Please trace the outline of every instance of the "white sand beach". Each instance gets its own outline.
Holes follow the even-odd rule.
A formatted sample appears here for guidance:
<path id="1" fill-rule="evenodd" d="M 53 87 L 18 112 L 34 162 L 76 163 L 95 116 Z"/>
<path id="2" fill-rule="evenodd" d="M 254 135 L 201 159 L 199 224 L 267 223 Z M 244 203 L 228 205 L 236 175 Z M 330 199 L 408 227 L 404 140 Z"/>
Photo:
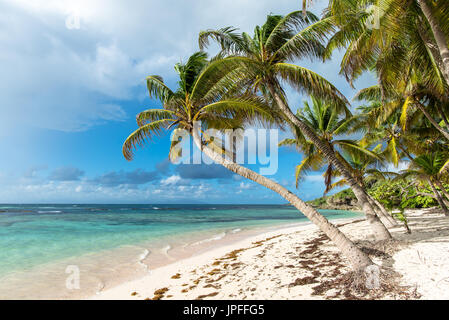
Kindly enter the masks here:
<path id="1" fill-rule="evenodd" d="M 390 274 L 394 274 L 390 283 L 380 282 L 381 287 L 358 296 L 348 289 L 349 283 L 348 279 L 349 266 L 337 249 L 314 225 L 310 224 L 280 229 L 244 239 L 232 244 L 213 249 L 196 256 L 186 259 L 152 270 L 141 279 L 126 282 L 96 294 L 89 299 L 135 299 L 139 300 L 176 299 L 355 299 L 359 298 L 378 299 L 449 299 L 449 270 L 447 266 L 449 259 L 449 219 L 435 209 L 406 210 L 412 234 L 407 234 L 404 227 L 400 226 L 391 230 L 396 241 L 385 243 L 374 243 L 367 222 L 359 218 L 335 220 L 343 232 L 368 252 L 375 263 Z"/>

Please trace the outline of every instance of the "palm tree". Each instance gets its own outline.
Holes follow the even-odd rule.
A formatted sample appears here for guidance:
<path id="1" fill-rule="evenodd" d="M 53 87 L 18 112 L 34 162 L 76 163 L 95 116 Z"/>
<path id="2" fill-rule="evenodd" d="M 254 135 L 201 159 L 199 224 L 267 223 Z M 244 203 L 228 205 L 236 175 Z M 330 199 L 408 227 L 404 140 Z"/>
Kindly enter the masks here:
<path id="1" fill-rule="evenodd" d="M 449 83 L 449 51 L 448 44 L 449 30 L 448 26 L 449 12 L 449 4 L 445 1 L 439 1 L 417 0 L 417 4 L 418 3 L 431 28 L 435 41 L 437 45 L 440 57 L 443 66 L 442 71 L 444 74 L 447 83 Z"/>
<path id="2" fill-rule="evenodd" d="M 447 143 L 441 139 L 439 132 L 431 124 L 426 124 L 417 112 L 407 115 L 403 110 L 407 108 L 410 109 L 407 103 L 399 110 L 395 107 L 391 108 L 392 104 L 387 101 L 386 103 L 390 106 L 385 107 L 382 102 L 377 100 L 380 95 L 377 88 L 372 87 L 360 91 L 355 99 L 362 100 L 362 99 L 371 100 L 370 104 L 366 106 L 362 106 L 357 108 L 363 112 L 358 116 L 361 120 L 360 125 L 367 129 L 361 143 L 368 144 L 379 143 L 375 148 L 385 148 L 379 153 L 382 157 L 389 160 L 396 168 L 402 158 L 406 158 L 413 163 L 415 159 L 415 155 L 431 154 L 436 152 L 443 156 L 447 149 Z M 441 190 L 441 191 L 449 200 L 449 194 L 444 187 L 441 181 L 447 179 L 447 170 L 449 167 L 449 160 L 440 169 L 440 173 L 435 177 L 434 182 Z M 383 178 L 381 174 L 375 178 Z M 390 176 L 395 174 L 387 173 Z"/>
<path id="3" fill-rule="evenodd" d="M 289 123 L 295 125 L 323 154 L 333 166 L 345 176 L 359 201 L 377 239 L 382 240 L 391 239 L 391 234 L 376 215 L 374 209 L 370 203 L 366 192 L 355 180 L 345 166 L 338 158 L 328 143 L 319 138 L 309 126 L 298 118 L 290 109 L 280 81 L 285 81 L 301 92 L 305 92 L 330 103 L 340 111 L 344 111 L 349 115 L 346 98 L 330 83 L 322 77 L 310 70 L 287 62 L 296 58 L 313 57 L 321 57 L 324 51 L 322 43 L 326 33 L 310 27 L 311 23 L 318 21 L 317 17 L 310 13 L 305 16 L 298 10 L 285 16 L 277 15 L 269 15 L 265 24 L 261 27 L 256 26 L 253 37 L 246 33 L 238 34 L 235 28 L 229 27 L 216 30 L 209 30 L 201 32 L 199 36 L 199 43 L 201 50 L 208 45 L 209 39 L 213 39 L 219 43 L 222 49 L 220 56 L 226 55 L 246 66 L 245 73 L 248 77 L 249 89 L 260 92 L 269 100 L 273 100 L 273 106 L 279 109 Z M 328 22 L 323 25 L 323 30 L 332 23 Z"/>
<path id="4" fill-rule="evenodd" d="M 432 153 L 424 154 L 417 157 L 411 162 L 409 168 L 403 171 L 399 178 L 409 178 L 411 177 L 418 180 L 429 184 L 435 196 L 438 203 L 442 209 L 445 216 L 449 216 L 449 210 L 446 205 L 440 193 L 436 188 L 435 184 L 439 185 L 441 190 L 444 190 L 444 188 L 439 180 L 441 174 L 448 162 L 448 158 L 447 154 L 440 152 L 434 152 Z"/>
<path id="5" fill-rule="evenodd" d="M 366 153 L 358 152 L 355 150 L 348 150 L 343 152 L 342 156 L 348 164 L 352 170 L 353 175 L 364 188 L 368 185 L 379 180 L 386 180 L 392 176 L 396 176 L 396 173 L 392 172 L 382 171 L 377 168 L 381 163 L 378 158 L 383 158 L 383 154 L 386 152 L 381 152 L 382 145 L 378 144 L 371 152 L 377 154 L 376 158 Z M 382 217 L 386 223 L 392 227 L 398 225 L 392 216 L 381 203 L 369 194 L 368 193 L 368 198 L 371 202 L 379 217 Z M 347 185 L 347 181 L 343 178 L 329 186 L 329 190 Z M 333 172 L 335 178 L 336 177 L 340 176 L 339 172 Z M 363 147 L 363 142 L 360 147 Z"/>
<path id="6" fill-rule="evenodd" d="M 378 91 L 379 100 L 388 101 L 385 105 L 390 111 L 394 108 L 402 108 L 404 120 L 409 108 L 418 108 L 428 120 L 445 138 L 449 140 L 449 122 L 445 113 L 448 108 L 449 77 L 445 77 L 445 66 L 433 38 L 431 28 L 427 23 L 417 2 L 410 0 L 393 1 L 389 0 L 363 1 L 341 0 L 334 0 L 329 6 L 326 18 L 333 22 L 334 27 L 339 27 L 339 31 L 332 36 L 327 46 L 325 57 L 329 58 L 333 50 L 337 48 L 346 48 L 346 52 L 341 64 L 341 71 L 351 83 L 365 71 L 375 70 L 380 84 L 369 89 L 369 91 Z M 373 28 L 366 22 L 370 16 L 366 12 L 367 6 L 373 4 L 383 9 L 384 13 L 377 28 Z M 433 108 L 441 118 L 445 121 L 446 127 L 440 125 L 430 113 Z M 441 5 L 437 11 L 443 13 L 446 9 Z M 427 1 L 417 1 L 425 4 Z M 321 25 L 316 28 L 321 30 Z"/>
<path id="7" fill-rule="evenodd" d="M 414 0 L 364 0 L 360 1 L 348 0 L 333 0 L 329 2 L 324 19 L 332 22 L 333 28 L 328 27 L 328 33 L 332 34 L 337 28 L 338 30 L 329 41 L 327 53 L 328 58 L 335 48 L 346 48 L 347 50 L 342 62 L 342 71 L 351 82 L 365 71 L 375 66 L 379 71 L 385 68 L 395 68 L 400 72 L 404 71 L 403 65 L 414 64 L 415 60 L 406 56 L 410 53 L 414 52 L 413 56 L 419 60 L 428 59 L 449 85 L 449 50 L 447 44 L 449 30 L 447 22 L 449 17 L 449 5 L 446 1 Z M 388 75 L 383 75 L 381 71 L 379 75 L 381 80 L 388 80 Z M 385 63 L 385 59 L 395 62 L 393 65 Z M 371 24 L 373 18 L 377 20 L 375 25 Z M 322 30 L 321 24 L 318 28 Z"/>
<path id="8" fill-rule="evenodd" d="M 177 64 L 175 68 L 179 75 L 178 89 L 174 92 L 165 85 L 162 78 L 158 76 L 151 76 L 147 78 L 147 85 L 151 98 L 159 99 L 163 105 L 163 109 L 151 109 L 141 112 L 137 117 L 138 129 L 127 138 L 123 146 L 123 153 L 126 159 L 132 160 L 134 148 L 143 145 L 146 140 L 150 140 L 156 135 L 161 134 L 163 130 L 182 130 L 191 136 L 197 147 L 216 163 L 243 177 L 251 180 L 277 193 L 298 209 L 315 224 L 329 237 L 348 259 L 354 269 L 360 269 L 372 264 L 370 258 L 358 248 L 336 227 L 323 216 L 287 189 L 275 182 L 229 159 L 226 155 L 227 150 L 223 150 L 221 145 L 207 135 L 204 131 L 211 128 L 221 130 L 243 126 L 246 122 L 250 122 L 256 119 L 272 122 L 276 120 L 262 98 L 248 93 L 239 93 L 235 88 L 239 86 L 241 71 L 235 63 L 232 69 L 229 64 L 233 61 L 225 58 L 208 62 L 205 54 L 200 52 L 191 56 L 185 64 Z M 179 141 L 175 140 L 170 147 L 170 151 Z M 177 152 L 170 152 L 169 157 L 175 157 Z M 200 120 L 202 125 L 197 125 Z"/>
<path id="9" fill-rule="evenodd" d="M 347 162 L 341 154 L 342 152 L 354 155 L 359 154 L 363 154 L 366 158 L 373 159 L 380 161 L 379 156 L 366 148 L 362 147 L 354 140 L 343 137 L 353 133 L 352 128 L 357 121 L 357 118 L 342 118 L 336 109 L 323 101 L 312 96 L 312 108 L 306 100 L 303 109 L 299 109 L 297 113 L 297 117 L 311 128 L 314 128 L 314 133 L 324 141 L 329 144 L 332 149 L 341 162 L 345 163 L 347 167 L 358 181 L 361 187 L 365 188 L 365 185 L 358 175 L 356 169 Z M 281 146 L 293 146 L 303 153 L 305 157 L 300 164 L 296 166 L 295 175 L 297 188 L 300 179 L 311 170 L 317 171 L 326 168 L 324 173 L 325 193 L 332 189 L 332 179 L 338 174 L 332 164 L 328 162 L 321 151 L 314 146 L 314 144 L 305 137 L 298 128 L 294 128 L 295 139 L 285 139 L 278 144 Z M 389 214 L 385 214 L 386 210 L 383 210 L 376 204 L 374 199 L 368 195 L 368 199 L 376 211 L 377 215 L 385 219 L 389 225 L 393 226 L 395 223 Z M 346 179 L 342 180 L 347 184 Z"/>
<path id="10" fill-rule="evenodd" d="M 382 90 L 380 85 L 376 85 L 360 90 L 354 99 L 359 101 L 366 100 L 378 103 L 377 110 L 377 123 L 384 121 L 393 114 L 400 112 L 399 123 L 405 131 L 408 123 L 411 119 L 420 120 L 415 111 L 419 111 L 426 119 L 445 139 L 449 141 L 449 122 L 446 114 L 449 104 L 449 98 L 444 94 L 445 90 L 445 86 L 437 88 L 432 86 L 428 83 L 420 81 L 415 70 L 415 76 L 406 80 L 400 80 L 400 75 L 396 79 L 395 86 L 386 90 Z"/>
<path id="11" fill-rule="evenodd" d="M 345 159 L 341 155 L 341 151 L 353 151 L 366 153 L 370 156 L 379 159 L 377 155 L 366 149 L 358 145 L 355 140 L 347 139 L 343 138 L 349 134 L 352 134 L 351 127 L 355 122 L 356 118 L 342 118 L 336 109 L 323 101 L 312 96 L 311 98 L 312 104 L 312 108 L 307 101 L 303 102 L 304 108 L 297 111 L 297 118 L 314 130 L 314 133 L 324 141 L 328 143 L 334 152 L 341 161 L 345 163 Z M 323 154 L 311 141 L 306 138 L 298 128 L 294 128 L 295 139 L 285 139 L 279 143 L 279 146 L 294 146 L 305 155 L 300 165 L 296 166 L 295 175 L 297 187 L 300 179 L 311 169 L 315 171 L 321 170 L 326 167 L 324 175 L 325 179 L 325 194 L 330 190 L 335 169 L 327 160 Z"/>
<path id="12" fill-rule="evenodd" d="M 374 99 L 367 105 L 363 105 L 357 108 L 361 113 L 357 115 L 358 121 L 356 128 L 365 131 L 361 143 L 365 145 L 381 144 L 384 148 L 380 155 L 385 159 L 392 163 L 396 168 L 404 157 L 413 160 L 412 154 L 416 154 L 421 153 L 425 150 L 423 144 L 416 143 L 417 139 L 425 137 L 423 136 L 414 135 L 409 132 L 405 133 L 400 123 L 400 115 L 397 109 L 390 113 L 386 113 L 384 105 L 381 101 Z M 362 98 L 360 94 L 357 98 Z M 370 98 L 364 97 L 369 100 Z"/>

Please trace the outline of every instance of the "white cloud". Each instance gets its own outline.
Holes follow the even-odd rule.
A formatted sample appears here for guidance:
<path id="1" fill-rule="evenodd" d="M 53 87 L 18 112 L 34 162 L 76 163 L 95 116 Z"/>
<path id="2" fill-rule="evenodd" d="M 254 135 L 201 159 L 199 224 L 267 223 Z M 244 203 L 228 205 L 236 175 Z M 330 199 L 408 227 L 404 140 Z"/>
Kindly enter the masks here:
<path id="1" fill-rule="evenodd" d="M 161 180 L 161 185 L 165 186 L 168 185 L 175 185 L 179 183 L 182 180 L 180 176 L 178 175 L 173 175 L 165 179 Z"/>
<path id="2" fill-rule="evenodd" d="M 0 110 L 0 139 L 4 150 L 8 140 L 18 150 L 26 150 L 26 147 L 17 147 L 16 139 L 3 139 L 5 135 L 21 135 L 22 141 L 37 141 L 37 145 L 44 142 L 37 139 L 31 140 L 27 128 L 34 127 L 71 132 L 86 130 L 96 125 L 111 121 L 122 121 L 135 116 L 124 107 L 129 101 L 148 97 L 143 78 L 149 74 L 161 74 L 170 85 L 174 85 L 174 64 L 197 50 L 197 37 L 200 30 L 234 25 L 243 31 L 252 32 L 256 24 L 262 24 L 269 12 L 284 14 L 300 8 L 297 0 L 245 0 L 239 1 L 217 0 L 177 1 L 173 0 L 161 1 L 152 0 L 140 1 L 108 0 L 3 0 L 0 4 L 0 59 L 2 66 L 0 77 L 0 91 L 2 95 Z M 44 180 L 45 171 L 30 170 L 28 177 L 16 177 L 12 172 L 0 176 L 2 180 L 6 177 L 11 180 L 0 192 L 0 200 L 21 201 L 20 196 L 27 188 L 30 200 L 42 201 L 42 193 L 47 197 L 47 201 L 62 199 L 93 199 L 97 196 L 103 199 L 149 199 L 156 194 L 166 198 L 179 196 L 179 187 L 184 188 L 182 193 L 197 197 L 212 197 L 220 193 L 208 184 L 190 184 L 193 180 L 184 180 L 179 177 L 169 177 L 156 186 L 140 187 L 131 190 L 119 185 L 100 185 L 87 181 L 62 181 L 48 182 Z M 330 65 L 315 64 L 317 71 L 327 76 L 335 73 L 335 62 Z M 74 14 L 80 18 L 80 29 L 70 29 L 66 28 L 66 19 Z M 287 88 L 293 110 L 297 107 L 302 99 L 298 94 Z M 16 155 L 16 159 L 31 159 L 34 155 L 31 147 L 28 156 L 25 151 Z M 340 77 L 333 77 L 334 81 L 346 86 Z M 238 185 L 242 178 L 236 175 L 232 178 Z M 243 184 L 242 190 L 249 188 L 249 184 Z M 50 157 L 58 159 L 56 155 Z"/>
<path id="3" fill-rule="evenodd" d="M 324 183 L 324 178 L 322 174 L 317 174 L 319 175 L 308 175 L 304 178 L 309 182 L 319 182 Z"/>
<path id="4" fill-rule="evenodd" d="M 113 0 L 5 0 L 0 6 L 0 24 L 5 25 L 0 30 L 2 72 L 0 76 L 0 90 L 2 94 L 2 106 L 0 113 L 0 127 L 3 133 L 19 124 L 66 131 L 85 130 L 93 125 L 107 121 L 124 120 L 126 112 L 118 101 L 146 96 L 143 78 L 149 74 L 160 74 L 167 79 L 174 79 L 173 65 L 197 49 L 197 37 L 200 30 L 233 25 L 251 33 L 256 24 L 262 24 L 268 12 L 287 13 L 298 8 L 298 1 L 290 0 L 239 1 L 231 2 L 226 0 L 185 2 L 172 0 L 166 1 L 133 1 L 132 6 L 127 1 Z M 66 19 L 75 14 L 80 22 L 80 29 L 66 28 Z"/>
<path id="5" fill-rule="evenodd" d="M 240 189 L 247 190 L 253 188 L 253 185 L 252 185 L 248 183 L 241 182 L 239 186 Z"/>

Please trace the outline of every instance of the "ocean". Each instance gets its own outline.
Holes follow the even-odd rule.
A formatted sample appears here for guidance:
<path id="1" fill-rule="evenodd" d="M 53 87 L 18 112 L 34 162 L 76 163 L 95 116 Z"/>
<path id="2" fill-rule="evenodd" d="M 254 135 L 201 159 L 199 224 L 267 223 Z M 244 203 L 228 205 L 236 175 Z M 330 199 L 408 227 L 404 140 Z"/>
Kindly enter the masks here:
<path id="1" fill-rule="evenodd" d="M 99 205 L 82 205 L 76 204 L 54 205 L 48 204 L 36 205 L 0 205 L 0 299 L 29 298 L 78 298 L 87 296 L 123 281 L 143 275 L 151 269 L 201 252 L 226 241 L 235 241 L 247 234 L 291 224 L 304 223 L 309 221 L 293 207 L 282 205 Z M 68 265 L 75 266 L 81 270 L 83 288 L 71 291 L 66 289 L 67 269 Z M 358 217 L 356 212 L 333 210 L 320 210 L 329 219 Z"/>

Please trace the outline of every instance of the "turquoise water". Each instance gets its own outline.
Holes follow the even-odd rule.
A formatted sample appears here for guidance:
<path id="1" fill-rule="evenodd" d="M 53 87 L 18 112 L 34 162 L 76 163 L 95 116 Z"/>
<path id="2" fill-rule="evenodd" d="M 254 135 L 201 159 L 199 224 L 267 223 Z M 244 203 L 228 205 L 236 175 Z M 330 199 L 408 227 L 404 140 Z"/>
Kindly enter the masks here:
<path id="1" fill-rule="evenodd" d="M 227 232 L 238 231 L 262 226 L 287 224 L 308 221 L 305 217 L 292 207 L 277 205 L 50 205 L 0 205 L 0 277 L 14 271 L 25 270 L 54 261 L 153 240 L 162 244 L 181 236 L 198 235 L 211 231 Z M 330 219 L 355 217 L 357 213 L 345 211 L 323 210 L 321 212 Z"/>

